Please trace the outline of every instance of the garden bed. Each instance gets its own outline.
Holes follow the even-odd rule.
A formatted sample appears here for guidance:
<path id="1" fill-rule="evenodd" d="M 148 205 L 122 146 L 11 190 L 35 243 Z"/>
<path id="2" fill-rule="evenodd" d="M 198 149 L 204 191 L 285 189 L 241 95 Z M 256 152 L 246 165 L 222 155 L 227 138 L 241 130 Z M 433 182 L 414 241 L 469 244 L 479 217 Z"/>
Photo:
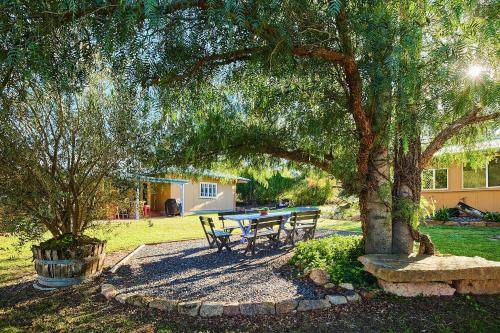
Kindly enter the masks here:
<path id="1" fill-rule="evenodd" d="M 484 221 L 480 219 L 462 218 L 453 218 L 455 219 L 450 219 L 449 221 L 427 220 L 426 219 L 425 224 L 432 225 L 458 226 L 462 226 L 483 227 L 500 227 L 500 222 L 496 222 Z"/>

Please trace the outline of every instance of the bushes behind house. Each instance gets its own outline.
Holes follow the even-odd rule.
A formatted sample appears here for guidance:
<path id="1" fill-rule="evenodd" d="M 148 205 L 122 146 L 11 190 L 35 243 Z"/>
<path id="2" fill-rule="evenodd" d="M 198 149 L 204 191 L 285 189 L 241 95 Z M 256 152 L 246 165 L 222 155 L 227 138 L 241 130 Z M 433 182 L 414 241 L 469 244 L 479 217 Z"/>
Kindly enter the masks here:
<path id="1" fill-rule="evenodd" d="M 305 242 L 299 242 L 291 259 L 290 263 L 300 267 L 301 269 L 306 270 L 313 268 L 321 268 L 326 270 L 330 275 L 330 279 L 332 283 L 349 282 L 356 286 L 368 286 L 374 283 L 374 278 L 368 273 L 363 270 L 363 265 L 356 259 L 363 254 L 363 244 L 361 236 L 331 236 L 325 238 L 312 240 Z"/>

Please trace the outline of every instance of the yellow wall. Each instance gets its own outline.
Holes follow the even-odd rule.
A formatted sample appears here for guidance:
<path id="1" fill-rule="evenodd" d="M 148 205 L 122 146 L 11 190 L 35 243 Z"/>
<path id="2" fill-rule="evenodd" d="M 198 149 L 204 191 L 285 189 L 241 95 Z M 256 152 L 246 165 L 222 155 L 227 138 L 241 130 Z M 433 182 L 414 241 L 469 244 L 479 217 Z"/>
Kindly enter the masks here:
<path id="1" fill-rule="evenodd" d="M 218 180 L 205 178 L 200 180 L 190 180 L 190 183 L 184 185 L 184 200 L 185 212 L 209 210 L 219 211 L 224 210 L 235 210 L 236 182 L 225 184 L 221 183 Z M 151 192 L 151 209 L 154 211 L 159 211 L 164 212 L 164 203 L 169 198 L 181 199 L 181 185 L 175 184 L 150 184 Z M 217 198 L 200 198 L 200 182 L 217 183 Z"/>
<path id="2" fill-rule="evenodd" d="M 483 211 L 500 211 L 500 187 L 492 188 L 463 189 L 462 184 L 462 164 L 453 164 L 448 169 L 448 189 L 442 190 L 422 190 L 422 197 L 435 203 L 436 208 L 447 207 L 455 207 L 458 202 L 462 201 L 467 204 Z"/>

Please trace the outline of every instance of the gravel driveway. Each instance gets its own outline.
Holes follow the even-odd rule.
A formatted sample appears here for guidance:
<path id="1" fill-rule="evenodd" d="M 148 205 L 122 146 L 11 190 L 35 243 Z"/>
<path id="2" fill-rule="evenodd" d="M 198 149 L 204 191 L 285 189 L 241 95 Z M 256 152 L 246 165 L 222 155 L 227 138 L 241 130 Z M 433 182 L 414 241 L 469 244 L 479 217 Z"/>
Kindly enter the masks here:
<path id="1" fill-rule="evenodd" d="M 190 300 L 243 301 L 278 301 L 288 299 L 310 299 L 316 297 L 315 289 L 313 285 L 296 277 L 291 268 L 287 263 L 292 254 L 290 250 L 283 249 L 273 250 L 266 246 L 266 242 L 262 241 L 257 244 L 259 251 L 253 256 L 243 256 L 244 245 L 234 241 L 231 246 L 234 251 L 218 253 L 213 249 L 208 249 L 207 240 L 198 240 L 166 243 L 146 246 L 133 257 L 126 265 L 122 266 L 116 274 L 109 277 L 111 283 L 124 292 L 138 292 L 142 294 L 161 296 L 174 299 Z M 317 237 L 333 234 L 333 231 L 317 230 Z"/>

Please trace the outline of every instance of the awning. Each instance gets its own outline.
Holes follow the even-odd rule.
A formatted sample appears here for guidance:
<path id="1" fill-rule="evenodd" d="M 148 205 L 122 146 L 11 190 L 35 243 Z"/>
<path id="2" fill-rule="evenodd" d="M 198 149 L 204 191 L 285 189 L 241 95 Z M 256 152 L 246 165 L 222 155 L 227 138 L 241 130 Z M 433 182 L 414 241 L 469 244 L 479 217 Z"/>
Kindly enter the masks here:
<path id="1" fill-rule="evenodd" d="M 143 182 L 157 183 L 170 184 L 188 184 L 189 182 L 188 180 L 176 179 L 163 178 L 159 177 L 154 177 L 142 175 L 138 175 L 137 174 L 136 179 Z"/>

